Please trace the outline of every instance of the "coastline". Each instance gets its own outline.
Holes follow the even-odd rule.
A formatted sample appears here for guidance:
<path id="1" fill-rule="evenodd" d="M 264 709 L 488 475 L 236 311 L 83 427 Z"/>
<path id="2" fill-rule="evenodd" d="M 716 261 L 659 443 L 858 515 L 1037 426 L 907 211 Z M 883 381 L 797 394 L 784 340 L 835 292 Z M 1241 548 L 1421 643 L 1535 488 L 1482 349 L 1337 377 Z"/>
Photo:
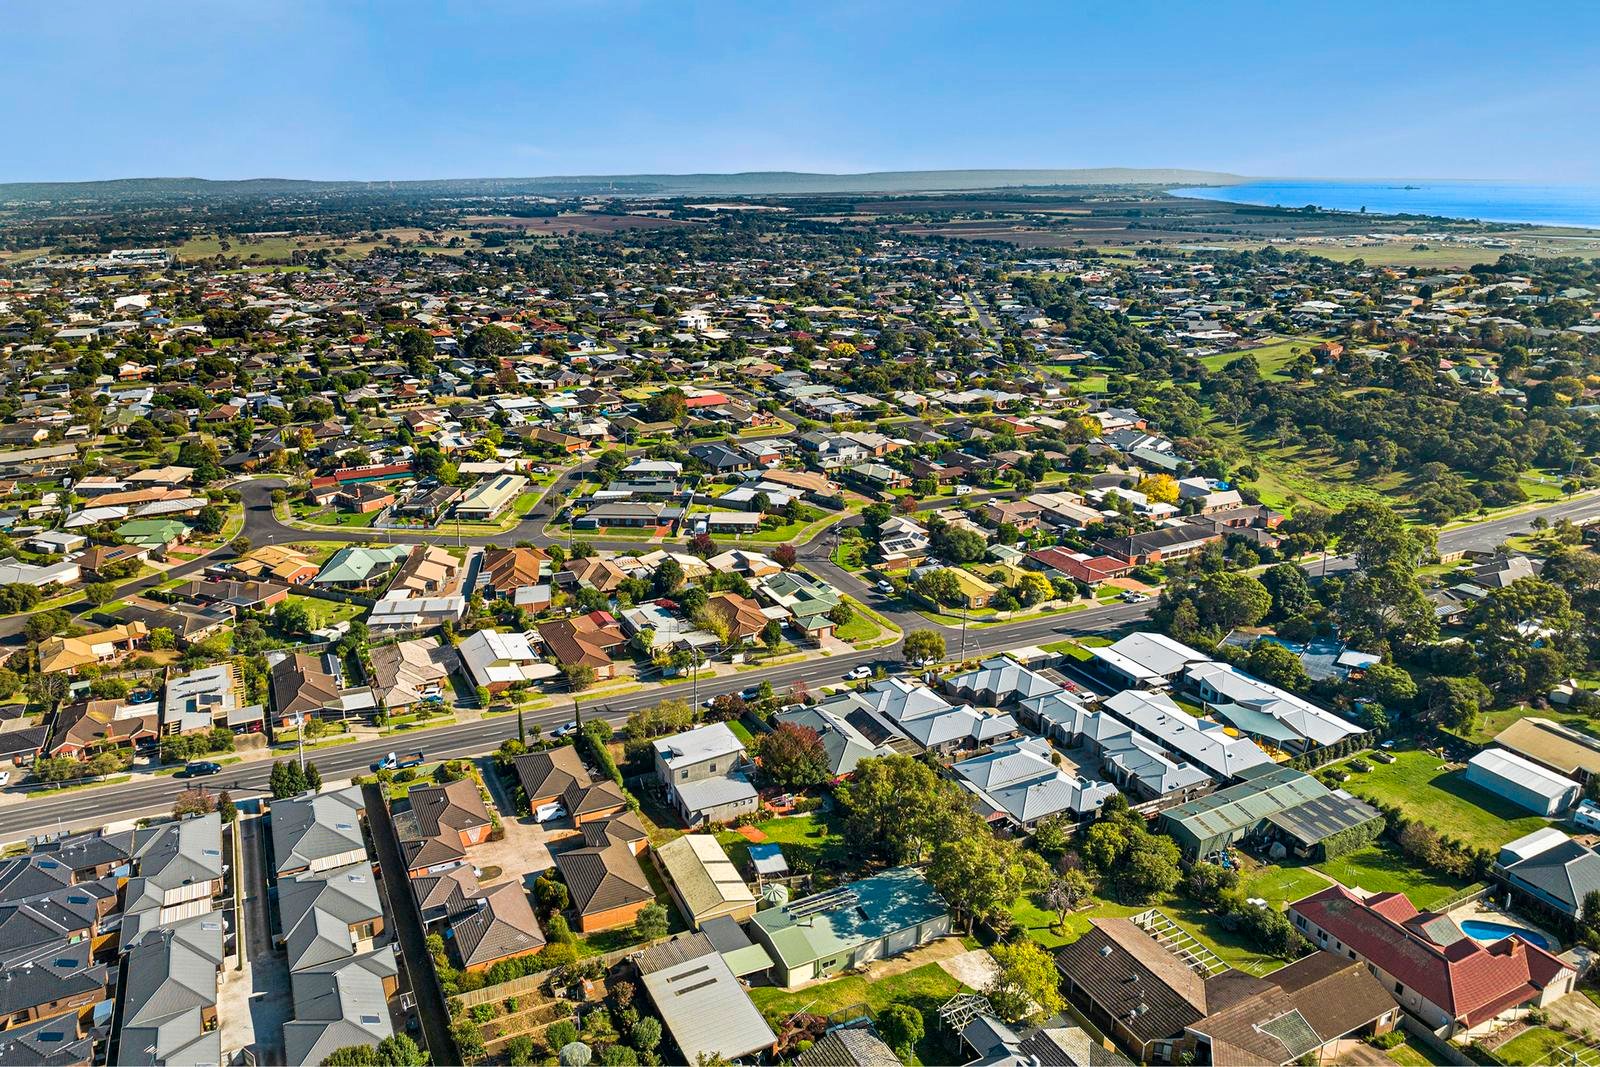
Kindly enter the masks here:
<path id="1" fill-rule="evenodd" d="M 1477 179 L 1420 181 L 1403 179 L 1365 181 L 1329 180 L 1264 181 L 1212 186 L 1187 186 L 1168 188 L 1169 196 L 1292 210 L 1310 205 L 1325 211 L 1379 216 L 1384 218 L 1413 217 L 1493 225 L 1547 227 L 1600 232 L 1600 187 L 1584 185 L 1543 185 L 1499 182 Z"/>

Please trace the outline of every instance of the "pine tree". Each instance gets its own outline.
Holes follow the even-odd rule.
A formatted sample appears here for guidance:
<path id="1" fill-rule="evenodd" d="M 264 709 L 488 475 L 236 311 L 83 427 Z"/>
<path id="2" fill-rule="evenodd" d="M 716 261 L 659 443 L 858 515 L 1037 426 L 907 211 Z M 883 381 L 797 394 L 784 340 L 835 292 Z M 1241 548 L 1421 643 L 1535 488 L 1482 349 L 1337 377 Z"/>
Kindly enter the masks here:
<path id="1" fill-rule="evenodd" d="M 231 824 L 237 819 L 237 808 L 228 791 L 224 790 L 218 797 L 216 809 L 224 824 Z"/>
<path id="2" fill-rule="evenodd" d="M 322 777 L 314 762 L 308 762 L 305 767 L 303 776 L 305 789 L 314 792 L 319 792 L 322 784 Z"/>

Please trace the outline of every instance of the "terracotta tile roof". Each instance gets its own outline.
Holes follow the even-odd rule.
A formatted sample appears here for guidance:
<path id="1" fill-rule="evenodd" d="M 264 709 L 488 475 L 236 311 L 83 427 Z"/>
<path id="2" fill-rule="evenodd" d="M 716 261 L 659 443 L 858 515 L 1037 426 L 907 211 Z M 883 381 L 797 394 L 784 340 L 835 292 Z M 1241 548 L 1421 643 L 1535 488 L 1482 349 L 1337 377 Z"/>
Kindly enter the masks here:
<path id="1" fill-rule="evenodd" d="M 1291 904 L 1291 913 L 1298 913 L 1455 1018 L 1471 1023 L 1492 1017 L 1500 1011 L 1529 999 L 1568 967 L 1548 952 L 1513 936 L 1485 946 L 1465 935 L 1441 946 L 1424 934 L 1434 916 L 1418 913 L 1409 900 L 1398 894 L 1384 894 L 1365 901 L 1338 885 Z"/>

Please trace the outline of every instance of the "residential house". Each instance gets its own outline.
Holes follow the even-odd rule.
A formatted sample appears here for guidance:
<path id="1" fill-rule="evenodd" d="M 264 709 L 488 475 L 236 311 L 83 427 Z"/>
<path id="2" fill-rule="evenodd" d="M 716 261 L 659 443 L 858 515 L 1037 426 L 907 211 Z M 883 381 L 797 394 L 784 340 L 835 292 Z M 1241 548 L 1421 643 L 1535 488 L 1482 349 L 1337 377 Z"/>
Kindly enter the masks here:
<path id="1" fill-rule="evenodd" d="M 612 656 L 626 644 L 628 639 L 621 626 L 609 612 L 597 610 L 583 615 L 538 624 L 539 637 L 564 667 L 590 667 L 600 678 L 612 678 L 615 672 Z"/>
<path id="2" fill-rule="evenodd" d="M 471 903 L 470 908 L 450 918 L 448 941 L 461 970 L 482 971 L 503 959 L 537 952 L 546 942 L 526 890 L 521 882 L 513 880 L 484 889 Z"/>
<path id="3" fill-rule="evenodd" d="M 438 638 L 432 636 L 373 647 L 370 652 L 374 688 L 380 704 L 391 712 L 399 712 L 421 703 L 443 703 L 451 691 L 450 676 L 460 662 L 455 649 L 442 645 Z"/>
<path id="4" fill-rule="evenodd" d="M 987 753 L 955 763 L 950 769 L 957 782 L 971 793 L 974 805 L 986 821 L 1020 832 L 1030 832 L 1042 818 L 1061 815 L 1077 823 L 1093 817 L 1105 800 L 1119 792 L 1114 785 L 1063 771 L 1051 761 L 1052 749 L 1046 740 L 1022 737 L 996 746 Z"/>
<path id="5" fill-rule="evenodd" d="M 648 836 L 636 820 L 619 815 L 590 822 L 583 826 L 584 846 L 554 853 L 556 866 L 568 888 L 571 905 L 577 916 L 577 929 L 585 934 L 631 925 L 645 906 L 655 901 L 655 893 L 636 856 L 648 846 Z"/>
<path id="6" fill-rule="evenodd" d="M 516 757 L 514 767 L 532 813 L 537 814 L 542 808 L 559 803 L 576 826 L 621 815 L 627 809 L 627 799 L 620 786 L 608 778 L 596 777 L 584 762 L 576 747 L 571 745 L 531 752 Z"/>
<path id="7" fill-rule="evenodd" d="M 477 630 L 461 641 L 456 650 L 468 676 L 475 685 L 488 689 L 492 693 L 500 693 L 514 685 L 546 680 L 559 675 L 559 669 L 545 661 L 536 650 L 537 635 L 530 633 L 509 633 L 492 630 Z"/>
<path id="8" fill-rule="evenodd" d="M 84 667 L 114 663 L 135 650 L 148 636 L 148 628 L 142 622 L 131 622 L 76 636 L 53 636 L 41 642 L 38 649 L 40 672 L 46 674 L 77 670 Z"/>
<path id="9" fill-rule="evenodd" d="M 748 929 L 772 958 L 771 978 L 774 984 L 791 989 L 876 960 L 894 957 L 950 932 L 950 916 L 946 902 L 918 870 L 900 867 L 754 913 Z"/>
<path id="10" fill-rule="evenodd" d="M 778 1039 L 720 952 L 707 935 L 702 933 L 646 948 L 635 960 L 642 986 L 685 1062 L 732 1062 L 772 1055 Z"/>
<path id="11" fill-rule="evenodd" d="M 653 742 L 657 777 L 665 788 L 668 803 L 674 806 L 688 826 L 730 822 L 757 809 L 757 792 L 749 780 L 750 762 L 742 743 L 725 723 L 712 723 Z"/>
<path id="12" fill-rule="evenodd" d="M 1402 893 L 1380 893 L 1364 898 L 1336 884 L 1290 904 L 1288 914 L 1295 929 L 1323 951 L 1363 962 L 1409 1014 L 1442 1038 L 1479 1033 L 1498 1020 L 1525 1009 L 1549 1005 L 1572 991 L 1577 972 L 1543 948 L 1515 934 L 1485 944 L 1467 935 L 1447 916 L 1419 911 Z"/>
<path id="13" fill-rule="evenodd" d="M 345 867 L 366 861 L 368 854 L 362 827 L 365 819 L 364 801 L 359 786 L 351 786 L 342 789 L 275 800 L 271 803 L 271 826 L 275 873 L 280 878 L 303 873 L 316 873 Z"/>
<path id="14" fill-rule="evenodd" d="M 665 875 L 669 891 L 691 930 L 699 930 L 706 921 L 725 916 L 741 922 L 750 918 L 756 911 L 756 898 L 712 833 L 690 833 L 662 844 L 653 851 L 655 862 Z"/>

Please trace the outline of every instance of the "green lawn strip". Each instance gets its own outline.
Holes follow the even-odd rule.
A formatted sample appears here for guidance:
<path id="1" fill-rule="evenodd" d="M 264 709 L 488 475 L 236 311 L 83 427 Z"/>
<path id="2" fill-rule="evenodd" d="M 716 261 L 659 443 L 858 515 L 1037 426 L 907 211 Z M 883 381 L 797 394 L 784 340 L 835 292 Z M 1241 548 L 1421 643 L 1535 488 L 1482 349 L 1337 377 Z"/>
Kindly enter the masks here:
<path id="1" fill-rule="evenodd" d="M 211 755 L 205 755 L 197 758 L 196 762 L 214 762 L 222 766 L 236 764 L 242 761 L 242 756 L 236 756 L 219 757 Z M 174 776 L 186 769 L 186 764 L 181 763 L 163 767 L 153 772 L 157 776 Z"/>
<path id="2" fill-rule="evenodd" d="M 57 787 L 44 786 L 26 791 L 25 795 L 31 797 L 43 794 L 55 795 L 126 783 L 131 780 L 132 776 L 124 774 L 109 777 L 93 782 Z"/>
<path id="3" fill-rule="evenodd" d="M 1430 1067 L 1447 1064 L 1444 1060 L 1430 1055 L 1425 1048 L 1413 1045 L 1408 1042 L 1385 1050 L 1383 1054 L 1400 1067 Z"/>
<path id="4" fill-rule="evenodd" d="M 855 617 L 851 620 L 852 624 L 858 620 L 864 620 L 876 628 L 860 640 L 870 640 L 878 636 L 879 632 L 899 634 L 901 629 L 883 616 L 850 595 L 843 595 L 842 600 L 850 605 L 855 613 Z M 852 640 L 842 635 L 836 632 L 837 636 L 844 640 Z"/>
<path id="5" fill-rule="evenodd" d="M 1418 819 L 1444 834 L 1471 845 L 1493 850 L 1506 842 L 1548 825 L 1548 821 L 1468 782 L 1461 769 L 1446 770 L 1440 758 L 1424 751 L 1416 750 L 1395 753 L 1396 759 L 1392 764 L 1373 763 L 1371 772 L 1352 774 L 1343 786 L 1352 793 L 1398 807 L 1410 818 Z"/>
<path id="6" fill-rule="evenodd" d="M 727 724 L 729 728 L 747 748 L 753 744 L 754 739 L 750 731 L 742 722 L 737 719 L 731 719 Z"/>
<path id="7" fill-rule="evenodd" d="M 1530 1028 L 1495 1050 L 1494 1054 L 1502 1063 L 1532 1067 L 1537 1065 L 1566 1063 L 1571 1062 L 1570 1056 L 1558 1054 L 1567 1046 L 1576 1044 L 1582 1047 L 1583 1043 L 1549 1028 L 1540 1026 Z"/>
<path id="8" fill-rule="evenodd" d="M 1391 846 L 1379 843 L 1317 865 L 1320 871 L 1347 887 L 1358 888 L 1367 892 L 1397 892 L 1405 894 L 1419 910 L 1426 910 L 1441 901 L 1460 893 L 1469 884 L 1461 880 L 1421 870 L 1415 863 Z"/>
<path id="9" fill-rule="evenodd" d="M 861 977 L 851 976 L 791 991 L 773 987 L 755 987 L 750 990 L 751 999 L 769 1018 L 781 1020 L 797 1012 L 828 1014 L 861 1005 L 874 1017 L 892 1004 L 907 1004 L 920 1010 L 924 1017 L 925 1037 L 917 1044 L 916 1057 L 920 1063 L 958 1062 L 944 1043 L 951 1037 L 938 1019 L 938 1007 L 966 988 L 936 964 L 928 964 L 870 982 Z"/>

